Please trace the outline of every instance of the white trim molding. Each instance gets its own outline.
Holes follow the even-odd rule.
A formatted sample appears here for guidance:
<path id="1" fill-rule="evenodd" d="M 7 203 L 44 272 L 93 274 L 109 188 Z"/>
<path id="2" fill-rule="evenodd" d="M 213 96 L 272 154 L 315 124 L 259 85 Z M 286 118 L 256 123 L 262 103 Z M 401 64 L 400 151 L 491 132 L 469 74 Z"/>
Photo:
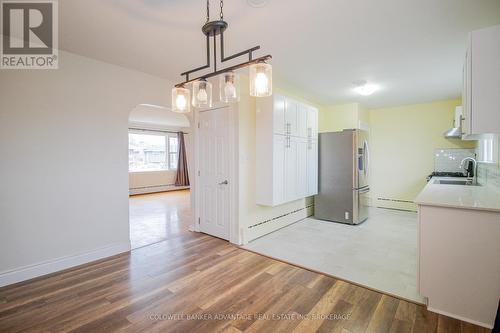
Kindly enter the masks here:
<path id="1" fill-rule="evenodd" d="M 451 313 L 432 308 L 432 307 L 427 306 L 428 311 L 440 314 L 446 316 L 463 321 L 479 326 L 484 327 L 489 329 L 493 329 L 493 325 L 492 325 L 474 320 L 461 316 Z"/>
<path id="2" fill-rule="evenodd" d="M 130 240 L 129 242 L 117 243 L 84 253 L 62 257 L 57 259 L 44 261 L 40 263 L 22 267 L 8 271 L 0 272 L 0 287 L 24 281 L 63 270 L 102 259 L 126 252 L 131 250 Z"/>

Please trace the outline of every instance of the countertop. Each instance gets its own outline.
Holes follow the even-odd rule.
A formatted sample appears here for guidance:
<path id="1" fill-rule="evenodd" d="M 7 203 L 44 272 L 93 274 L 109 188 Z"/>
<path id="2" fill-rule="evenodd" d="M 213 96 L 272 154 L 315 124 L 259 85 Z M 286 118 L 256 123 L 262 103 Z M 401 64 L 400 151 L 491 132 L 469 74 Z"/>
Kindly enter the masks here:
<path id="1" fill-rule="evenodd" d="M 436 206 L 449 207 L 463 209 L 469 209 L 491 211 L 500 212 L 500 192 L 496 191 L 489 187 L 481 186 L 457 185 L 435 184 L 435 181 L 441 179 L 464 180 L 464 178 L 442 177 L 433 177 L 419 194 L 414 202 L 420 205 Z"/>

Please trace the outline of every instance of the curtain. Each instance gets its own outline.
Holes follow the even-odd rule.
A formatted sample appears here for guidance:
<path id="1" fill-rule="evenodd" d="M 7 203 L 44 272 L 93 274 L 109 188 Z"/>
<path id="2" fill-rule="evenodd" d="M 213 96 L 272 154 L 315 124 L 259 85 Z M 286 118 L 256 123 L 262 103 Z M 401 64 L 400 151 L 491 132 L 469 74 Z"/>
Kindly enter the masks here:
<path id="1" fill-rule="evenodd" d="M 178 152 L 179 150 L 178 157 L 177 172 L 175 182 L 175 186 L 190 186 L 189 179 L 187 161 L 186 155 L 186 151 L 184 137 L 184 132 L 178 132 L 178 145 L 179 143 Z"/>

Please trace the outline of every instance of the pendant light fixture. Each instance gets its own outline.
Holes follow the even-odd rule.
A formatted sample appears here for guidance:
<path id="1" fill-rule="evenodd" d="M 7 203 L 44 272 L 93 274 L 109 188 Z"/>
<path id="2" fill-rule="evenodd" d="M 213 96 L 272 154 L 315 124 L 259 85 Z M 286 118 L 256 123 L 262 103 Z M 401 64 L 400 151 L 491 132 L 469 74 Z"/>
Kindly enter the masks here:
<path id="1" fill-rule="evenodd" d="M 228 23 L 224 21 L 223 12 L 224 1 L 220 0 L 220 20 L 210 21 L 210 5 L 209 0 L 207 0 L 207 11 L 206 22 L 202 28 L 202 32 L 206 37 L 206 65 L 181 73 L 181 76 L 185 76 L 185 81 L 181 83 L 176 84 L 172 91 L 172 109 L 177 112 L 190 112 L 189 103 L 196 107 L 212 107 L 212 84 L 207 81 L 208 78 L 221 75 L 219 79 L 220 100 L 227 103 L 240 101 L 240 97 L 239 76 L 233 71 L 246 67 L 250 67 L 250 95 L 258 97 L 270 96 L 272 93 L 272 66 L 265 61 L 271 60 L 272 56 L 268 55 L 253 59 L 253 52 L 260 49 L 260 45 L 229 56 L 225 56 L 224 51 L 224 31 L 228 28 Z M 220 57 L 219 62 L 221 63 L 244 56 L 248 56 L 248 61 L 222 69 L 217 70 L 217 36 L 220 36 Z M 213 72 L 194 78 L 190 78 L 191 74 L 212 67 L 211 63 L 210 44 L 212 36 L 213 38 Z M 192 85 L 192 100 L 187 87 L 188 85 Z"/>
<path id="2" fill-rule="evenodd" d="M 239 75 L 231 71 L 221 74 L 219 81 L 220 101 L 228 103 L 233 102 L 238 102 L 240 99 Z"/>
<path id="3" fill-rule="evenodd" d="M 263 62 L 259 62 L 250 66 L 250 95 L 256 97 L 264 97 L 272 95 L 272 66 Z"/>
<path id="4" fill-rule="evenodd" d="M 195 107 L 212 107 L 212 84 L 205 79 L 201 79 L 192 83 L 192 105 Z"/>
<path id="5" fill-rule="evenodd" d="M 188 89 L 183 86 L 178 86 L 180 87 L 174 87 L 172 91 L 172 111 L 180 113 L 189 113 L 190 111 L 190 93 L 189 89 Z"/>

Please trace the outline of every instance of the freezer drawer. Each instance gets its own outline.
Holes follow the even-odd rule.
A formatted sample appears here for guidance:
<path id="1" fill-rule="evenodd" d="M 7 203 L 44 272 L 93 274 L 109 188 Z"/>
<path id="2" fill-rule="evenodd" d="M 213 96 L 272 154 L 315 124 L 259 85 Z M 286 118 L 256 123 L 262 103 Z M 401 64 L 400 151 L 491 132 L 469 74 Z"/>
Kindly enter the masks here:
<path id="1" fill-rule="evenodd" d="M 369 208 L 368 203 L 369 205 L 369 195 L 370 189 L 368 186 L 360 189 L 353 190 L 353 219 L 352 224 L 358 224 L 366 220 L 368 217 L 369 211 L 368 213 Z"/>

